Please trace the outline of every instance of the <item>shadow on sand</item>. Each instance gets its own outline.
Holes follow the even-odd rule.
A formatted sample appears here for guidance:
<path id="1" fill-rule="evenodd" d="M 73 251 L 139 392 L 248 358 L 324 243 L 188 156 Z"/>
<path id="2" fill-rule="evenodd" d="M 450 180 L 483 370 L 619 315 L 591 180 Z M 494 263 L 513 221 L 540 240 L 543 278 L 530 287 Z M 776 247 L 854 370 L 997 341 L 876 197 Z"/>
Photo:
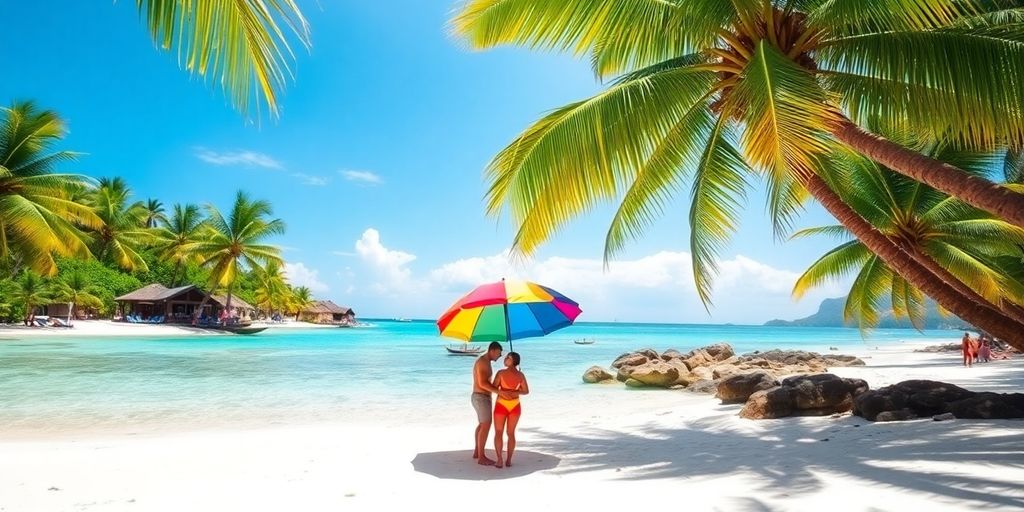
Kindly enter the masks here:
<path id="1" fill-rule="evenodd" d="M 559 465 L 560 459 L 550 455 L 529 451 L 516 451 L 512 467 L 498 469 L 494 467 L 484 466 L 475 463 L 470 450 L 435 452 L 417 454 L 411 462 L 415 471 L 443 479 L 466 480 L 499 480 L 520 477 L 536 472 L 551 470 Z"/>
<path id="2" fill-rule="evenodd" d="M 955 470 L 958 462 L 1019 469 L 1024 468 L 1024 421 L 957 420 L 938 424 L 927 420 L 891 424 L 871 423 L 859 417 L 768 420 L 739 425 L 731 418 L 721 416 L 685 421 L 675 426 L 649 424 L 632 433 L 595 428 L 572 434 L 530 428 L 532 446 L 563 457 L 556 474 L 614 470 L 622 480 L 726 476 L 741 472 L 755 474 L 763 488 L 750 490 L 777 498 L 824 491 L 825 483 L 818 477 L 822 472 L 848 476 L 872 486 L 911 489 L 945 500 L 962 500 L 983 506 L 1024 507 L 1024 494 L 1016 481 Z M 736 503 L 738 510 L 770 510 L 764 503 Z M 967 442 L 972 437 L 985 439 L 982 444 Z"/>

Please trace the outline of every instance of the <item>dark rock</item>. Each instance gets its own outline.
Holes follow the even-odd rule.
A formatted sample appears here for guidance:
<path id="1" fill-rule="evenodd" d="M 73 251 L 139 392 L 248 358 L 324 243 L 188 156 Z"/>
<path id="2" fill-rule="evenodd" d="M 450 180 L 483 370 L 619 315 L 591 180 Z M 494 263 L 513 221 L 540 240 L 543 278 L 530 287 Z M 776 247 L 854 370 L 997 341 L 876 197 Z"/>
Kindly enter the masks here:
<path id="1" fill-rule="evenodd" d="M 582 377 L 584 382 L 589 383 L 595 383 L 613 380 L 614 376 L 602 367 L 598 366 L 593 366 L 587 370 Z"/>
<path id="2" fill-rule="evenodd" d="M 765 390 L 778 386 L 779 382 L 767 372 L 754 372 L 750 373 L 735 375 L 723 379 L 719 382 L 716 396 L 724 403 L 740 403 L 744 402 L 754 393 L 758 391 Z"/>
<path id="3" fill-rule="evenodd" d="M 793 396 L 791 388 L 779 386 L 769 389 L 757 391 L 751 395 L 739 413 L 740 417 L 748 419 L 772 419 L 785 417 L 793 414 Z"/>
<path id="4" fill-rule="evenodd" d="M 987 392 L 980 392 L 971 397 L 959 400 L 948 404 L 949 410 L 956 418 L 969 419 L 1005 419 L 1024 418 L 1024 394 L 1002 394 Z"/>
<path id="5" fill-rule="evenodd" d="M 852 410 L 854 398 L 868 389 L 867 383 L 860 379 L 844 379 L 833 374 L 804 375 L 786 378 L 782 382 L 782 386 L 792 388 L 794 399 L 794 409 L 803 415 L 828 415 Z"/>
<path id="6" fill-rule="evenodd" d="M 946 421 L 956 419 L 956 416 L 951 413 L 944 413 L 942 414 L 936 415 L 932 417 L 933 421 Z"/>
<path id="7" fill-rule="evenodd" d="M 926 380 L 909 380 L 875 390 L 864 392 L 854 399 L 854 414 L 876 422 L 879 414 L 889 411 L 908 411 L 915 416 L 932 416 L 949 411 L 948 404 L 974 396 L 975 393 L 951 384 Z"/>
<path id="8" fill-rule="evenodd" d="M 899 409 L 901 410 L 887 411 L 878 414 L 873 421 L 883 422 L 896 421 L 904 421 L 918 418 L 908 409 Z"/>

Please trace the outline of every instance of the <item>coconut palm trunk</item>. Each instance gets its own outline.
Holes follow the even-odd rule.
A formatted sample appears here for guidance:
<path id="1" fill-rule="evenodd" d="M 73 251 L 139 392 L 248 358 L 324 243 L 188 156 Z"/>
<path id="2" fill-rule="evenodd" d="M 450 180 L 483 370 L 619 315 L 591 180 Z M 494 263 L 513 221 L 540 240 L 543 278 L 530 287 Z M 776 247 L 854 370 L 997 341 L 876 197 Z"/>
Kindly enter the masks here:
<path id="1" fill-rule="evenodd" d="M 979 304 L 967 298 L 917 262 L 908 254 L 895 245 L 891 240 L 872 226 L 841 200 L 820 177 L 812 173 L 801 173 L 801 181 L 810 194 L 817 200 L 842 224 L 895 272 L 933 299 L 944 308 L 966 321 L 1005 341 L 1016 348 L 1024 350 L 1024 329 L 1009 317 L 990 307 Z"/>
<path id="2" fill-rule="evenodd" d="M 199 317 L 201 315 L 202 311 L 205 306 L 209 301 L 212 295 L 212 286 L 210 291 L 206 292 L 202 300 L 193 313 L 192 326 L 197 326 Z"/>
<path id="3" fill-rule="evenodd" d="M 232 299 L 233 283 L 228 286 L 225 306 L 225 311 L 227 312 L 229 322 L 231 319 L 231 307 Z"/>
<path id="4" fill-rule="evenodd" d="M 991 181 L 971 175 L 960 169 L 904 147 L 881 136 L 862 129 L 845 116 L 831 127 L 831 134 L 847 146 L 875 161 L 905 176 L 923 183 L 957 198 L 968 204 L 986 211 L 1020 227 L 1024 227 L 1024 195 L 1016 193 Z"/>
<path id="5" fill-rule="evenodd" d="M 966 298 L 981 305 L 997 310 L 1012 319 L 1024 333 L 1024 316 L 1020 308 L 1005 300 L 1002 304 L 994 304 L 990 301 L 976 292 L 953 275 L 929 256 L 917 250 L 904 247 L 905 251 L 918 263 L 954 289 Z"/>

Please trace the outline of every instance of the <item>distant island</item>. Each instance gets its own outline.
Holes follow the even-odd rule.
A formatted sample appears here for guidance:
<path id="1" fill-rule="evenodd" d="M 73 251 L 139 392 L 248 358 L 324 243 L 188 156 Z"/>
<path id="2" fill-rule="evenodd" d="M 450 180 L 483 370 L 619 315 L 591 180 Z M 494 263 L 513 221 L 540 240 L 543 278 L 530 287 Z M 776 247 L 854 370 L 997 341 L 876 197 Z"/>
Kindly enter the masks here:
<path id="1" fill-rule="evenodd" d="M 845 323 L 843 317 L 843 313 L 846 297 L 824 299 L 815 314 L 795 320 L 786 320 L 776 319 L 768 321 L 763 325 L 770 326 L 825 327 L 856 327 L 856 323 Z M 938 311 L 936 304 L 929 299 L 927 303 L 927 311 L 924 329 L 973 329 L 967 323 L 955 316 L 943 317 Z M 893 317 L 890 305 L 887 301 L 879 305 L 881 319 L 877 328 L 914 328 L 908 319 L 898 319 Z"/>

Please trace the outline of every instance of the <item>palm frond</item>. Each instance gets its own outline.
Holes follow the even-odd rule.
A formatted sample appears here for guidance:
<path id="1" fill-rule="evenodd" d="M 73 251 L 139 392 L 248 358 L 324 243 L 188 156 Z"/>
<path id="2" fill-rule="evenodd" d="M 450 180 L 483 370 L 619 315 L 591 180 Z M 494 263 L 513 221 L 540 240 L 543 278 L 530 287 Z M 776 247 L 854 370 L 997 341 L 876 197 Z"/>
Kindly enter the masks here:
<path id="1" fill-rule="evenodd" d="M 278 116 L 278 97 L 291 74 L 290 62 L 295 58 L 282 27 L 286 27 L 303 45 L 309 46 L 309 26 L 294 0 L 136 0 L 137 6 L 154 41 L 164 50 L 176 47 L 180 64 L 190 73 L 221 85 L 236 108 L 247 115 L 254 106 L 259 110 L 261 99 L 272 116 Z"/>

